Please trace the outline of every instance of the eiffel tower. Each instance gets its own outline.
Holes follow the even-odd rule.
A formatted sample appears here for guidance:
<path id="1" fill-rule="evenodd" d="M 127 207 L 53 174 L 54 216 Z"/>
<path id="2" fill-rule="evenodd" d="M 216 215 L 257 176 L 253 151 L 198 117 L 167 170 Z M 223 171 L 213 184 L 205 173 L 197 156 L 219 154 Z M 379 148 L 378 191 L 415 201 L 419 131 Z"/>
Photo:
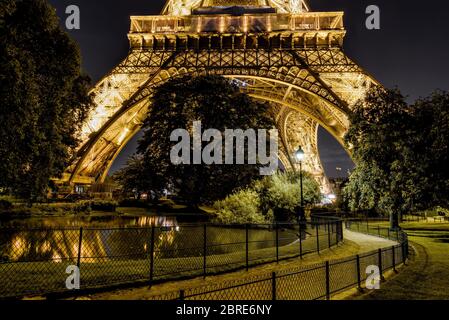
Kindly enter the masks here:
<path id="1" fill-rule="evenodd" d="M 59 182 L 70 186 L 100 183 L 104 181 L 114 161 L 124 147 L 140 129 L 150 107 L 150 99 L 156 86 L 172 78 L 184 75 L 215 74 L 232 79 L 240 85 L 242 91 L 257 99 L 269 102 L 275 112 L 277 125 L 280 135 L 280 160 L 285 168 L 291 170 L 297 166 L 291 155 L 298 146 L 302 146 L 306 154 L 302 167 L 319 181 L 323 194 L 331 191 L 319 156 L 317 136 L 319 125 L 325 129 L 343 145 L 343 137 L 349 126 L 348 115 L 352 107 L 376 82 L 343 52 L 343 41 L 346 33 L 343 22 L 344 12 L 312 12 L 304 0 L 167 0 L 161 14 L 156 16 L 132 16 L 129 35 L 130 47 L 129 55 L 94 87 L 95 107 L 79 135 L 82 143 L 73 162 L 68 168 Z"/>

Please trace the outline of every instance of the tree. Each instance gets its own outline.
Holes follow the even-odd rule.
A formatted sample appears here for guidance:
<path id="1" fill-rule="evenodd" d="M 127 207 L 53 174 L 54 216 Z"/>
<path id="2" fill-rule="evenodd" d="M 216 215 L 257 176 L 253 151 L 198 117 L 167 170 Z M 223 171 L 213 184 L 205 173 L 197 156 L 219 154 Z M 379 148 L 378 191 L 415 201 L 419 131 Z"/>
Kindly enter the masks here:
<path id="1" fill-rule="evenodd" d="M 71 158 L 79 142 L 76 137 L 91 107 L 91 97 L 87 94 L 91 79 L 80 73 L 80 54 L 75 44 L 61 28 L 54 9 L 44 0 L 5 0 L 0 5 L 0 98 L 0 147 L 0 188 L 6 188 L 12 193 L 33 202 L 45 196 L 52 177 L 60 176 Z"/>
<path id="2" fill-rule="evenodd" d="M 408 188 L 411 195 L 407 204 L 407 207 L 413 210 L 425 210 L 430 208 L 439 206 L 449 208 L 449 96 L 449 92 L 437 91 L 428 97 L 419 99 L 411 106 L 412 112 L 415 120 L 413 126 L 413 134 L 407 141 L 407 147 L 402 150 L 404 155 L 405 161 L 399 164 L 402 166 L 402 170 L 407 172 L 410 177 Z"/>
<path id="3" fill-rule="evenodd" d="M 354 160 L 357 166 L 351 176 L 348 184 L 345 188 L 346 195 L 350 197 L 350 207 L 354 210 L 375 210 L 391 216 L 391 228 L 397 228 L 399 216 L 404 212 L 405 196 L 404 192 L 407 179 L 404 175 L 399 174 L 397 164 L 404 160 L 400 150 L 404 148 L 404 143 L 412 132 L 413 119 L 409 107 L 398 90 L 387 90 L 376 86 L 369 94 L 364 101 L 356 105 L 350 117 L 351 126 L 345 138 L 346 142 L 352 147 Z"/>
<path id="4" fill-rule="evenodd" d="M 449 177 L 448 172 L 449 114 L 449 94 L 444 92 L 435 92 L 431 97 L 417 100 L 414 104 L 408 105 L 398 90 L 388 90 L 377 88 L 369 93 L 365 101 L 356 106 L 351 117 L 351 126 L 346 136 L 346 142 L 353 147 L 354 159 L 357 165 L 345 189 L 345 196 L 352 210 L 371 210 L 390 215 L 392 228 L 397 228 L 401 215 L 410 210 L 426 209 L 436 206 L 448 206 Z"/>
<path id="5" fill-rule="evenodd" d="M 226 129 L 274 129 L 274 123 L 269 113 L 269 105 L 255 101 L 246 94 L 242 93 L 237 85 L 222 77 L 216 76 L 206 76 L 194 77 L 187 76 L 171 80 L 157 88 L 152 101 L 152 107 L 144 124 L 144 136 L 139 143 L 138 152 L 144 156 L 144 165 L 156 172 L 167 188 L 172 186 L 177 194 L 195 206 L 203 202 L 209 202 L 223 198 L 232 193 L 235 189 L 243 187 L 249 184 L 260 175 L 259 171 L 260 165 L 223 165 L 217 164 L 205 165 L 173 164 L 170 157 L 171 150 L 177 143 L 170 141 L 171 134 L 177 129 L 184 129 L 192 134 L 192 125 L 194 121 L 201 121 L 203 130 L 213 128 L 224 134 Z M 189 151 L 193 152 L 193 142 Z M 204 141 L 201 148 L 206 147 Z M 246 154 L 245 163 L 248 158 Z"/>
<path id="6" fill-rule="evenodd" d="M 150 194 L 154 194 L 153 199 L 157 199 L 162 194 L 163 188 L 162 182 L 159 180 L 157 175 L 149 168 L 144 166 L 144 160 L 142 155 L 133 154 L 127 161 L 125 166 L 113 174 L 113 180 L 118 182 L 121 187 L 123 193 L 132 193 L 137 194 L 137 198 L 140 199 L 143 193 L 147 193 L 150 200 Z"/>

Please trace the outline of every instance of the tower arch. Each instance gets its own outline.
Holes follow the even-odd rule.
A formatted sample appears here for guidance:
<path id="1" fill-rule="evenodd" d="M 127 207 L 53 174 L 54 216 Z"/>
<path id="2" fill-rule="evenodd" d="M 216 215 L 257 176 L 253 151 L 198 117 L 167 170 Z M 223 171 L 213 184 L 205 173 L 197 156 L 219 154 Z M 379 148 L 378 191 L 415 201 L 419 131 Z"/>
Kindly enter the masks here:
<path id="1" fill-rule="evenodd" d="M 95 95 L 95 107 L 79 134 L 82 144 L 72 162 L 59 182 L 72 184 L 91 184 L 104 181 L 112 163 L 129 140 L 139 131 L 151 105 L 151 98 L 156 87 L 172 78 L 188 74 L 193 75 L 211 74 L 224 76 L 240 83 L 241 90 L 257 99 L 270 102 L 275 108 L 278 128 L 284 140 L 282 150 L 284 161 L 294 167 L 289 155 L 300 142 L 311 156 L 306 167 L 320 182 L 323 192 L 329 191 L 317 146 L 317 127 L 322 126 L 341 143 L 349 125 L 348 116 L 352 107 L 365 93 L 376 82 L 344 54 L 342 47 L 345 31 L 343 25 L 343 12 L 311 12 L 301 3 L 301 12 L 281 11 L 280 4 L 295 3 L 290 1 L 275 0 L 251 6 L 270 7 L 276 9 L 276 13 L 248 13 L 241 15 L 201 14 L 173 15 L 168 12 L 169 0 L 163 11 L 164 15 L 131 17 L 131 29 L 128 35 L 131 49 L 127 57 L 96 85 L 93 91 Z M 204 6 L 205 1 L 199 1 L 198 7 Z M 195 1 L 185 0 L 193 5 Z"/>

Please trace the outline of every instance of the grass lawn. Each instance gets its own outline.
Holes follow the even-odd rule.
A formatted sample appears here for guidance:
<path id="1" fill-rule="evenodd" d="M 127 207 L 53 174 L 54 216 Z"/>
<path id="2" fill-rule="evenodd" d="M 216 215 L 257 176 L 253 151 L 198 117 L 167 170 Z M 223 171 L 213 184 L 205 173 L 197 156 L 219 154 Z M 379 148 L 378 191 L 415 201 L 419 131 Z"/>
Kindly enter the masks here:
<path id="1" fill-rule="evenodd" d="M 397 300 L 422 300 L 449 299 L 449 223 L 406 223 L 401 225 L 408 234 L 412 245 L 416 249 L 416 254 L 410 262 L 409 266 L 405 268 L 396 276 L 382 285 L 380 290 L 373 291 L 361 296 L 356 299 Z"/>

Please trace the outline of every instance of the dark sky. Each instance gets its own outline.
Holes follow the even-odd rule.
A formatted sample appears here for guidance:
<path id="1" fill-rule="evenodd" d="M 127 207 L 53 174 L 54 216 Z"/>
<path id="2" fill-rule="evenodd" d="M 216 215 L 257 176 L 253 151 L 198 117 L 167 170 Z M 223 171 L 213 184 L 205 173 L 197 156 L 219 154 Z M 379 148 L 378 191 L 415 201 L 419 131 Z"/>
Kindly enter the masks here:
<path id="1" fill-rule="evenodd" d="M 436 89 L 449 89 L 449 14 L 449 1 L 441 0 L 418 1 L 400 0 L 312 0 L 308 1 L 314 11 L 344 11 L 346 28 L 348 32 L 345 44 L 345 52 L 367 71 L 387 87 L 397 86 L 411 101 L 421 96 L 426 96 Z M 83 58 L 83 68 L 96 82 L 126 56 L 128 49 L 127 33 L 129 29 L 129 16 L 158 14 L 166 0 L 49 0 L 57 9 L 58 15 L 65 20 L 65 8 L 70 5 L 78 5 L 81 11 L 81 29 L 69 32 L 79 44 Z M 325 130 L 320 130 L 319 139 L 320 154 L 328 176 L 333 177 L 344 175 L 353 166 L 346 153 Z M 381 11 L 381 30 L 367 30 L 365 26 L 365 10 L 368 5 L 378 5 Z M 124 150 L 114 165 L 113 170 L 119 168 L 136 147 L 136 137 Z M 337 166 L 343 170 L 337 171 Z"/>

